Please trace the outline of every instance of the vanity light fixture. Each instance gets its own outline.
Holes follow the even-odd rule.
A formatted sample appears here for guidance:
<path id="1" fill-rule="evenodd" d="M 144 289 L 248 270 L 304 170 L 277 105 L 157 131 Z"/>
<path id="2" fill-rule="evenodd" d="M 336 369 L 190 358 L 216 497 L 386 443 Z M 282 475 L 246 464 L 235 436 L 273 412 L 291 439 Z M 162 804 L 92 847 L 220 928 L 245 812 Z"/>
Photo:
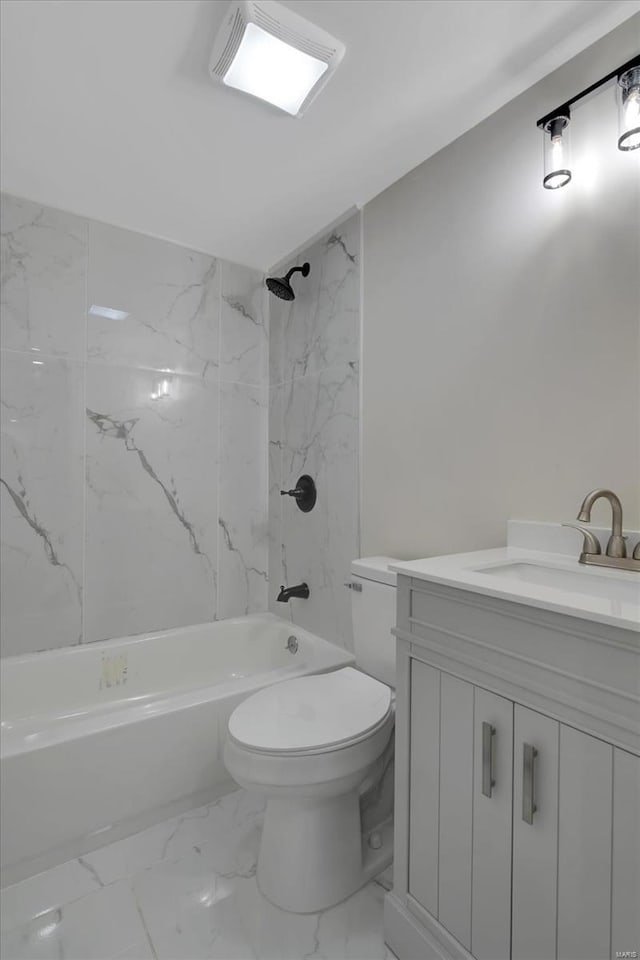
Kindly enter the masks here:
<path id="1" fill-rule="evenodd" d="M 640 148 L 640 64 L 625 71 L 618 76 L 619 130 L 618 148 L 622 151 L 630 151 Z"/>
<path id="2" fill-rule="evenodd" d="M 344 45 L 323 30 L 275 0 L 233 0 L 226 14 L 213 46 L 209 64 L 209 72 L 212 79 L 268 102 L 292 116 L 300 117 L 340 64 L 345 51 Z"/>
<path id="3" fill-rule="evenodd" d="M 544 169 L 543 186 L 547 189 L 557 189 L 568 184 L 572 177 L 570 164 L 568 130 L 570 122 L 570 113 L 568 109 L 563 113 L 559 113 L 547 122 L 544 127 L 545 134 Z"/>
<path id="4" fill-rule="evenodd" d="M 618 84 L 619 122 L 618 148 L 623 151 L 630 151 L 640 147 L 640 54 L 631 60 L 612 71 L 537 121 L 538 128 L 542 130 L 545 138 L 544 145 L 544 167 L 543 186 L 547 189 L 555 189 L 567 185 L 572 179 L 571 166 L 569 156 L 568 128 L 571 121 L 571 107 L 576 103 L 615 78 Z"/>

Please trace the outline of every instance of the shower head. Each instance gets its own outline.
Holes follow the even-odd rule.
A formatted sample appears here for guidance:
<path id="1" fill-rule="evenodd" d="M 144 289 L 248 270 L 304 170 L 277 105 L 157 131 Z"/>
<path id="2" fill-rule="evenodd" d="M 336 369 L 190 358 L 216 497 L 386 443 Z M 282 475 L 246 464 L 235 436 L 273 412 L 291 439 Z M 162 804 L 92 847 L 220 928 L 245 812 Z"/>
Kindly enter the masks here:
<path id="1" fill-rule="evenodd" d="M 286 301 L 291 301 L 295 299 L 295 294 L 291 286 L 290 281 L 291 276 L 296 272 L 300 272 L 303 277 L 308 277 L 310 270 L 310 264 L 306 262 L 301 266 L 295 266 L 290 269 L 284 277 L 280 278 L 271 277 L 266 279 L 266 285 L 270 292 L 282 299 Z"/>

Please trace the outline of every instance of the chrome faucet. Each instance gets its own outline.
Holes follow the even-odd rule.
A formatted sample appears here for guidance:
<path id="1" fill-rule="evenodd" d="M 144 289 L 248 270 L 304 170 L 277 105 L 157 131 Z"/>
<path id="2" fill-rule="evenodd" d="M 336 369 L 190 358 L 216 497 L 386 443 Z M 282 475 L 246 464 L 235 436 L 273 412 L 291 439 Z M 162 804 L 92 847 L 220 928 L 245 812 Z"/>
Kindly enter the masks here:
<path id="1" fill-rule="evenodd" d="M 623 534 L 623 517 L 621 501 L 612 490 L 598 488 L 589 493 L 584 499 L 577 517 L 579 524 L 567 523 L 562 525 L 579 530 L 584 538 L 582 551 L 579 558 L 580 563 L 597 565 L 640 572 L 640 541 L 635 546 L 632 558 L 627 558 L 626 538 Z M 596 501 L 603 498 L 609 501 L 612 509 L 612 531 L 607 543 L 605 554 L 602 555 L 601 546 L 596 536 L 590 531 L 586 530 L 580 525 L 591 521 L 591 510 Z"/>

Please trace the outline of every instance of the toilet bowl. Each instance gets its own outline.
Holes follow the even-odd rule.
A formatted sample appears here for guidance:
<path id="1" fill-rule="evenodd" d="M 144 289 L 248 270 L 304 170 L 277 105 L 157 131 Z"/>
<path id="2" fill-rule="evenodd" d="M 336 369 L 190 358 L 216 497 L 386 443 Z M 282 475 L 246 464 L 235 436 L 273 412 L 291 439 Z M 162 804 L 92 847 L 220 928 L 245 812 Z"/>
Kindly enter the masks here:
<path id="1" fill-rule="evenodd" d="M 267 801 L 257 868 L 257 884 L 265 897 L 282 909 L 300 913 L 317 912 L 344 900 L 392 861 L 391 823 L 387 822 L 363 835 L 361 816 L 361 797 L 381 775 L 381 758 L 387 755 L 394 728 L 393 684 L 395 655 L 391 629 L 395 616 L 395 575 L 388 571 L 389 558 L 374 558 L 352 564 L 354 631 L 356 662 L 370 671 L 348 667 L 327 674 L 303 677 L 277 683 L 247 698 L 231 715 L 224 753 L 225 764 L 233 779 L 246 789 L 264 794 Z"/>

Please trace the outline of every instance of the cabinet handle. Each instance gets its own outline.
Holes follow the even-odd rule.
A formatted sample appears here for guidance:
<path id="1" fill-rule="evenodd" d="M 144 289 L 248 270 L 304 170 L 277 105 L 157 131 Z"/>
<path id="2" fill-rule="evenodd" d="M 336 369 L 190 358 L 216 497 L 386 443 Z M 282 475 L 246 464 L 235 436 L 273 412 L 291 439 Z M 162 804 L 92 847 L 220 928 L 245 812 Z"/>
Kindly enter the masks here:
<path id="1" fill-rule="evenodd" d="M 492 789 L 496 783 L 494 776 L 494 747 L 496 732 L 496 728 L 487 722 L 482 722 L 482 794 L 490 798 L 492 795 Z"/>
<path id="2" fill-rule="evenodd" d="M 533 824 L 533 816 L 537 809 L 534 801 L 535 795 L 535 760 L 538 755 L 538 749 L 527 743 L 523 743 L 523 774 L 522 797 L 522 820 L 528 824 Z"/>

